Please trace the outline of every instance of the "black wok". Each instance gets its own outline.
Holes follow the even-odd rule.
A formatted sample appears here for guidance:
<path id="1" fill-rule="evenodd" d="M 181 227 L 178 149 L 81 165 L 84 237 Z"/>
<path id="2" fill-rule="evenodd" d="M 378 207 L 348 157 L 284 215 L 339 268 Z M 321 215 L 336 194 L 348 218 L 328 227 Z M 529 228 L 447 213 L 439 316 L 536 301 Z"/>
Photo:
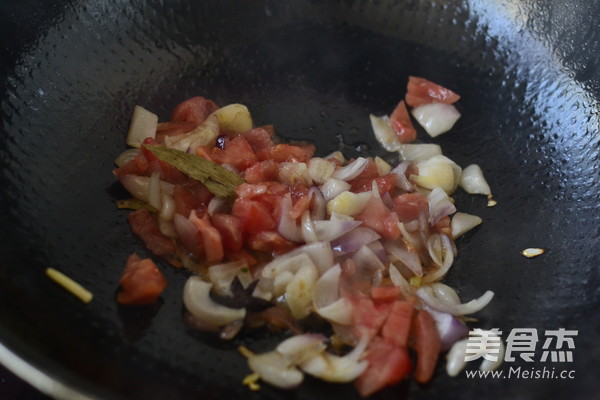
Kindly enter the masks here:
<path id="1" fill-rule="evenodd" d="M 483 198 L 457 194 L 459 209 L 482 216 L 484 224 L 459 241 L 459 257 L 447 280 L 467 300 L 492 289 L 497 296 L 471 326 L 502 329 L 504 339 L 513 328 L 535 328 L 540 335 L 534 362 L 514 361 L 501 367 L 508 373 L 509 368 L 572 370 L 574 379 L 486 379 L 448 378 L 441 367 L 431 385 L 402 384 L 379 393 L 376 398 L 590 399 L 598 397 L 599 279 L 599 179 L 600 2 L 579 0 L 557 1 L 258 1 L 232 2 L 210 1 L 48 1 L 0 2 L 2 23 L 0 175 L 0 339 L 5 350 L 49 377 L 92 398 L 107 399 L 358 398 L 353 386 L 326 384 L 309 379 L 297 392 L 285 392 L 263 385 L 261 392 L 251 392 L 240 383 L 249 370 L 235 349 L 240 343 L 259 351 L 271 347 L 276 338 L 250 334 L 225 344 L 188 328 L 182 322 L 181 289 L 188 273 L 162 265 L 169 283 L 160 304 L 149 309 L 122 309 L 114 300 L 119 276 L 129 252 L 148 253 L 126 224 L 126 212 L 116 209 L 113 200 L 125 196 L 111 174 L 114 157 L 124 149 L 124 137 L 133 105 L 140 104 L 166 119 L 177 102 L 199 94 L 222 104 L 241 102 L 249 107 L 257 124 L 273 123 L 282 137 L 313 140 L 321 155 L 341 147 L 349 155 L 383 153 L 371 137 L 368 113 L 387 114 L 403 95 L 408 75 L 424 76 L 462 94 L 458 108 L 463 115 L 452 132 L 435 140 L 460 165 L 481 164 L 499 205 L 488 209 Z M 545 330 L 578 329 L 572 363 L 540 362 Z M 93 291 L 94 301 L 85 306 L 44 277 L 45 267 L 60 269 Z M 532 260 L 519 254 L 526 247 L 543 247 L 547 253 Z"/>

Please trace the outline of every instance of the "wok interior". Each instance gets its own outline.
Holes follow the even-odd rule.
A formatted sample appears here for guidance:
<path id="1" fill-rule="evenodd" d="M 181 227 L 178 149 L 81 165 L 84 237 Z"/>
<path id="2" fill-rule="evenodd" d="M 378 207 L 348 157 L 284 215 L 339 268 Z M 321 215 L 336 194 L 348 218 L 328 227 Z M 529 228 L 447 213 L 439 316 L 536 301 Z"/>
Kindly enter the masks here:
<path id="1" fill-rule="evenodd" d="M 126 196 L 111 174 L 113 159 L 125 148 L 124 139 L 133 105 L 139 104 L 167 119 L 175 104 L 196 94 L 211 98 L 221 105 L 238 102 L 248 105 L 256 124 L 274 124 L 281 137 L 313 141 L 322 155 L 339 148 L 351 157 L 359 154 L 384 155 L 371 136 L 368 113 L 387 114 L 403 96 L 408 75 L 424 76 L 463 95 L 458 107 L 463 116 L 451 132 L 435 140 L 458 165 L 481 164 L 500 205 L 486 209 L 485 199 L 458 193 L 458 209 L 481 216 L 485 224 L 458 242 L 459 256 L 448 279 L 466 301 L 491 288 L 497 296 L 471 326 L 485 328 L 500 327 L 506 336 L 512 328 L 579 329 L 574 366 L 579 372 L 576 392 L 585 394 L 597 387 L 590 369 L 598 354 L 593 330 L 599 326 L 593 309 L 598 302 L 598 174 L 598 33 L 594 31 L 593 6 L 583 2 L 503 2 L 493 6 L 474 1 L 352 2 L 325 4 L 317 2 L 250 2 L 233 6 L 224 2 L 170 2 L 165 4 L 88 2 L 84 5 L 67 4 L 38 27 L 23 25 L 24 37 L 36 38 L 6 61 L 2 99 L 3 123 L 0 150 L 2 162 L 0 212 L 2 262 L 0 268 L 0 339 L 19 355 L 56 378 L 101 397 L 153 398 L 283 398 L 290 395 L 264 385 L 259 393 L 249 392 L 240 382 L 249 371 L 235 347 L 241 344 L 258 351 L 273 347 L 275 335 L 256 332 L 225 343 L 187 328 L 182 321 L 181 289 L 188 273 L 160 264 L 170 283 L 158 306 L 142 309 L 120 308 L 113 299 L 127 254 L 149 254 L 128 228 L 125 211 L 115 209 L 114 200 Z M 382 392 L 380 398 L 396 398 L 403 393 L 412 398 L 539 397 L 573 392 L 574 381 L 543 385 L 538 381 L 471 381 L 447 378 L 441 368 L 429 388 L 406 383 Z M 94 292 L 94 301 L 85 307 L 48 281 L 43 272 L 47 266 L 60 269 Z M 333 395 L 357 398 L 353 385 L 331 385 L 309 379 L 293 396 L 312 400 Z M 519 254 L 526 247 L 546 247 L 544 256 L 528 261 Z M 420 139 L 431 142 L 421 130 Z"/>

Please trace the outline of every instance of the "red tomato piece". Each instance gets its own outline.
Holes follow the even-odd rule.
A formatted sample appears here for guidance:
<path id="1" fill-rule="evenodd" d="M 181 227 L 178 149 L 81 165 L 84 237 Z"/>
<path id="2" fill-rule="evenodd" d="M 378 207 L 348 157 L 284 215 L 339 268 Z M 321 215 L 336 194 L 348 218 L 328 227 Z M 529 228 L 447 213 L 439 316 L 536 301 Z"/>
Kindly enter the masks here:
<path id="1" fill-rule="evenodd" d="M 226 142 L 223 150 L 217 147 L 213 148 L 210 155 L 213 161 L 219 164 L 228 164 L 233 166 L 238 170 L 242 171 L 256 163 L 257 159 L 253 149 L 247 140 L 242 136 L 236 136 L 231 140 Z"/>
<path id="2" fill-rule="evenodd" d="M 120 304 L 129 305 L 147 305 L 155 302 L 167 286 L 167 282 L 163 275 L 152 260 L 148 258 L 142 259 L 134 253 L 129 256 L 122 276 L 119 281 L 121 289 L 117 296 L 117 300 Z"/>
<path id="3" fill-rule="evenodd" d="M 351 191 L 355 193 L 370 191 L 372 188 L 372 183 L 374 179 L 377 183 L 378 188 L 380 195 L 388 193 L 395 188 L 397 178 L 397 174 L 388 174 L 374 178 L 366 177 L 368 178 L 357 178 L 349 182 L 351 185 Z"/>
<path id="4" fill-rule="evenodd" d="M 388 386 L 394 385 L 409 375 L 412 367 L 409 354 L 405 347 L 398 347 L 379 337 L 378 337 L 368 346 L 366 359 L 370 365 L 365 371 L 355 382 L 357 388 L 361 396 L 366 397 Z"/>
<path id="5" fill-rule="evenodd" d="M 277 179 L 278 175 L 278 163 L 272 160 L 265 160 L 256 163 L 248 168 L 244 172 L 244 178 L 249 184 L 259 183 L 267 181 L 273 181 Z"/>
<path id="6" fill-rule="evenodd" d="M 270 125 L 253 128 L 241 134 L 250 144 L 255 152 L 274 146 L 274 143 L 272 138 L 274 134 L 273 126 Z"/>
<path id="7" fill-rule="evenodd" d="M 297 245 L 290 241 L 284 238 L 278 233 L 274 231 L 267 231 L 265 230 L 249 236 L 247 242 L 250 249 L 268 253 L 282 254 L 291 250 L 297 247 Z"/>
<path id="8" fill-rule="evenodd" d="M 117 168 L 113 170 L 113 174 L 119 179 L 124 176 L 130 174 L 142 176 L 146 176 L 148 169 L 148 163 L 145 157 L 141 154 L 140 154 L 121 167 Z"/>
<path id="9" fill-rule="evenodd" d="M 413 142 L 416 138 L 416 131 L 413 125 L 405 103 L 404 101 L 400 101 L 393 111 L 390 117 L 390 123 L 392 127 L 396 133 L 398 140 L 402 143 L 408 143 Z"/>
<path id="10" fill-rule="evenodd" d="M 210 114 L 219 108 L 212 100 L 206 99 L 200 96 L 196 96 L 186 100 L 179 104 L 175 107 L 171 116 L 171 121 L 179 122 L 180 121 L 190 122 L 197 126 L 201 124 Z"/>
<path id="11" fill-rule="evenodd" d="M 223 245 L 221 236 L 218 231 L 211 223 L 207 214 L 204 214 L 201 219 L 197 215 L 195 211 L 192 211 L 190 215 L 189 220 L 197 229 L 204 248 L 207 263 L 215 263 L 220 261 L 223 259 L 224 255 Z"/>
<path id="12" fill-rule="evenodd" d="M 272 212 L 262 203 L 258 201 L 244 198 L 237 198 L 233 204 L 232 213 L 235 216 L 241 219 L 244 232 L 250 234 L 256 234 L 263 231 L 271 231 L 275 229 L 276 225 Z"/>
<path id="13" fill-rule="evenodd" d="M 426 383 L 432 378 L 437 362 L 438 357 L 441 350 L 441 342 L 435 322 L 432 316 L 425 310 L 420 310 L 414 319 L 412 335 L 415 350 L 417 354 L 417 360 L 415 372 L 415 380 L 420 383 Z"/>
<path id="14" fill-rule="evenodd" d="M 392 305 L 389 316 L 382 328 L 381 335 L 389 342 L 397 346 L 405 346 L 407 345 L 411 329 L 414 310 L 413 302 L 396 300 Z"/>
<path id="15" fill-rule="evenodd" d="M 133 212 L 128 215 L 128 220 L 133 232 L 143 240 L 147 248 L 153 253 L 159 256 L 165 256 L 172 255 L 176 250 L 176 246 L 173 240 L 167 237 L 160 232 L 157 217 L 158 216 L 151 214 L 147 209 L 143 208 Z"/>
<path id="16" fill-rule="evenodd" d="M 235 216 L 227 214 L 215 214 L 211 216 L 211 221 L 214 227 L 217 229 L 221 236 L 223 242 L 223 246 L 225 250 L 236 252 L 242 250 L 243 242 L 242 223 L 241 219 Z"/>
<path id="17" fill-rule="evenodd" d="M 355 219 L 363 222 L 363 226 L 369 227 L 386 239 L 393 240 L 399 238 L 401 233 L 398 224 L 398 219 L 397 215 L 386 207 L 381 198 L 372 197 L 367 204 L 363 212 L 359 215 L 355 217 Z"/>
<path id="18" fill-rule="evenodd" d="M 421 105 L 433 103 L 441 103 L 452 104 L 459 100 L 460 96 L 448 89 L 434 83 L 426 79 L 412 76 L 410 76 L 407 87 L 407 92 L 405 98 L 406 104 L 412 107 L 416 107 Z"/>
<path id="19" fill-rule="evenodd" d="M 176 212 L 188 218 L 192 209 L 202 213 L 205 211 L 208 204 L 213 197 L 212 193 L 201 183 L 191 179 L 182 184 L 175 185 L 173 191 L 173 196 Z"/>
<path id="20" fill-rule="evenodd" d="M 402 291 L 400 287 L 392 286 L 373 286 L 370 291 L 371 297 L 375 302 L 392 302 L 401 298 Z"/>
<path id="21" fill-rule="evenodd" d="M 406 193 L 393 198 L 394 205 L 393 209 L 397 215 L 400 222 L 408 222 L 417 219 L 421 213 L 428 213 L 428 203 L 427 198 L 424 194 L 418 193 Z"/>
<path id="22" fill-rule="evenodd" d="M 303 145 L 276 144 L 276 145 L 258 151 L 256 155 L 259 161 L 270 159 L 277 162 L 291 162 L 295 161 L 300 162 L 308 162 L 313 156 L 315 149 L 314 145 Z"/>
<path id="23" fill-rule="evenodd" d="M 391 303 L 374 303 L 372 299 L 360 292 L 353 293 L 344 293 L 344 297 L 350 301 L 353 307 L 353 326 L 352 330 L 358 341 L 365 336 L 369 342 L 376 337 L 388 316 L 391 307 Z"/>
<path id="24" fill-rule="evenodd" d="M 373 179 L 379 177 L 379 170 L 376 163 L 373 159 L 369 158 L 366 166 L 363 170 L 357 177 L 350 181 L 348 182 L 352 185 L 353 181 L 358 180 Z M 348 161 L 351 162 L 352 160 Z"/>

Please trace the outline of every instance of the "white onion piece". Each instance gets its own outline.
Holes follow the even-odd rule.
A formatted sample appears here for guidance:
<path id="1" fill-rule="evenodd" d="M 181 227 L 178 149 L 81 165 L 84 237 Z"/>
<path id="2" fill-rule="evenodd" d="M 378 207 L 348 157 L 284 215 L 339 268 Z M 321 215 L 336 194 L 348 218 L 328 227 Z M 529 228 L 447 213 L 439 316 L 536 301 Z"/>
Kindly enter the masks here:
<path id="1" fill-rule="evenodd" d="M 301 363 L 300 368 L 307 373 L 314 376 L 329 382 L 343 383 L 352 381 L 358 377 L 365 371 L 369 364 L 366 360 L 361 360 L 367 346 L 366 336 L 363 336 L 357 346 L 350 352 L 342 357 L 326 352 L 321 353 Z"/>
<path id="2" fill-rule="evenodd" d="M 254 297 L 263 299 L 267 301 L 271 301 L 273 297 L 273 286 L 274 280 L 271 278 L 265 278 L 263 277 L 258 280 L 258 283 L 252 293 L 253 298 Z"/>
<path id="3" fill-rule="evenodd" d="M 411 234 L 406 226 L 410 224 L 408 223 L 404 223 L 398 222 L 398 226 L 402 235 L 402 238 L 406 240 L 409 244 L 417 248 L 421 246 L 421 240 L 419 236 Z M 417 222 L 415 221 L 410 221 L 413 222 Z"/>
<path id="4" fill-rule="evenodd" d="M 384 246 L 388 252 L 389 255 L 395 259 L 400 262 L 410 270 L 414 275 L 419 277 L 423 276 L 423 267 L 420 259 L 418 255 L 414 252 L 410 251 L 404 247 L 399 245 L 394 242 L 388 242 L 384 244 Z"/>
<path id="5" fill-rule="evenodd" d="M 448 313 L 441 312 L 428 308 L 428 311 L 435 321 L 437 329 L 438 330 L 442 346 L 441 351 L 448 351 L 453 345 L 455 343 L 468 335 L 469 329 L 466 325 L 455 316 Z"/>
<path id="6" fill-rule="evenodd" d="M 426 160 L 417 163 L 418 175 L 411 175 L 409 178 L 414 182 L 423 188 L 432 190 L 436 187 L 440 187 L 445 190 L 447 194 L 452 194 L 458 185 L 462 171 L 462 170 L 457 164 L 447 157 L 442 155 L 438 155 Z"/>
<path id="7" fill-rule="evenodd" d="M 414 190 L 414 186 L 408 179 L 406 175 L 407 168 L 413 163 L 409 161 L 403 161 L 391 170 L 391 173 L 397 174 L 396 186 L 401 189 L 410 192 Z"/>
<path id="8" fill-rule="evenodd" d="M 468 340 L 464 339 L 454 343 L 449 351 L 446 356 L 446 371 L 449 376 L 454 377 L 458 376 L 458 375 L 466 365 L 465 357 Z"/>
<path id="9" fill-rule="evenodd" d="M 133 147 L 139 148 L 144 140 L 149 137 L 154 138 L 156 137 L 156 133 L 158 122 L 158 116 L 155 114 L 138 105 L 136 105 L 134 109 L 129 128 L 126 141 L 126 144 Z"/>
<path id="10" fill-rule="evenodd" d="M 393 264 L 390 264 L 388 273 L 391 280 L 394 286 L 400 287 L 402 291 L 404 296 L 409 297 L 413 295 L 416 289 L 413 285 L 410 284 Z"/>
<path id="11" fill-rule="evenodd" d="M 242 268 L 247 268 L 247 262 L 243 260 L 238 260 L 236 261 L 213 265 L 208 268 L 208 278 L 213 284 L 214 289 L 217 294 L 225 296 L 230 296 L 233 294 L 231 290 L 231 285 L 236 276 L 240 273 Z"/>
<path id="12" fill-rule="evenodd" d="M 327 339 L 326 337 L 320 334 L 309 333 L 307 334 L 295 335 L 283 341 L 276 347 L 276 351 L 284 356 L 289 365 L 296 365 L 324 351 L 327 347 L 325 343 Z"/>
<path id="13" fill-rule="evenodd" d="M 388 174 L 391 172 L 392 166 L 380 157 L 376 156 L 374 160 L 377 167 L 378 175 L 381 176 Z"/>
<path id="14" fill-rule="evenodd" d="M 284 271 L 288 271 L 292 274 L 295 274 L 303 265 L 314 265 L 314 263 L 307 253 L 301 252 L 290 256 L 291 253 L 287 253 L 274 259 L 270 262 L 262 269 L 261 276 L 265 278 L 275 278 Z"/>
<path id="15" fill-rule="evenodd" d="M 328 305 L 315 310 L 321 317 L 333 324 L 346 325 L 344 326 L 351 325 L 353 321 L 353 307 L 351 303 L 345 298 L 338 298 L 336 301 Z"/>
<path id="16" fill-rule="evenodd" d="M 310 215 L 313 220 L 322 220 L 326 218 L 326 207 L 327 203 L 320 189 L 315 186 L 313 186 L 309 189 L 308 194 L 310 201 Z"/>
<path id="17" fill-rule="evenodd" d="M 323 157 L 325 160 L 334 159 L 343 164 L 344 163 L 346 162 L 346 159 L 344 155 L 341 151 L 333 151 L 333 152 Z"/>
<path id="18" fill-rule="evenodd" d="M 141 150 L 137 148 L 132 148 L 134 149 L 128 149 L 122 152 L 114 161 L 114 162 L 117 167 L 121 167 L 137 157 L 141 152 Z"/>
<path id="19" fill-rule="evenodd" d="M 447 194 L 442 188 L 436 187 L 427 196 L 429 212 L 429 222 L 431 226 L 434 226 L 438 221 L 444 217 L 452 214 L 456 212 L 456 207 L 451 201 Z"/>
<path id="20" fill-rule="evenodd" d="M 455 290 L 451 287 L 447 285 L 440 282 L 436 282 L 431 285 L 437 298 L 447 304 L 451 305 L 456 304 L 460 304 L 460 298 Z"/>
<path id="21" fill-rule="evenodd" d="M 412 161 L 421 161 L 426 160 L 434 156 L 442 154 L 441 146 L 437 144 L 427 143 L 421 144 L 403 144 L 401 147 L 399 152 L 403 160 Z"/>
<path id="22" fill-rule="evenodd" d="M 347 191 L 351 188 L 350 184 L 342 180 L 330 178 L 325 181 L 325 183 L 320 186 L 320 190 L 323 195 L 325 200 L 327 201 L 331 200 L 336 197 L 343 192 Z"/>
<path id="23" fill-rule="evenodd" d="M 214 196 L 209 202 L 207 206 L 207 214 L 212 215 L 226 212 L 228 208 L 228 203 L 227 199 L 218 196 Z"/>
<path id="24" fill-rule="evenodd" d="M 435 137 L 448 131 L 451 129 L 461 116 L 457 109 L 452 105 L 441 103 L 432 103 L 419 106 L 412 109 L 411 112 L 414 117 L 417 121 L 426 131 L 431 137 Z"/>
<path id="25" fill-rule="evenodd" d="M 440 267 L 433 272 L 428 274 L 423 278 L 423 282 L 428 283 L 436 281 L 442 278 L 449 270 L 454 260 L 454 256 L 452 243 L 446 234 L 435 234 L 428 238 L 427 245 L 428 252 L 434 263 Z"/>
<path id="26" fill-rule="evenodd" d="M 218 109 L 211 114 L 218 118 L 219 130 L 231 131 L 241 133 L 252 129 L 253 125 L 252 119 L 249 110 L 245 105 L 234 103 Z"/>
<path id="27" fill-rule="evenodd" d="M 320 240 L 317 236 L 315 227 L 308 211 L 305 211 L 303 214 L 301 219 L 302 235 L 304 242 L 309 243 L 316 242 Z"/>
<path id="28" fill-rule="evenodd" d="M 315 291 L 313 295 L 313 303 L 316 309 L 318 309 L 329 305 L 336 301 L 339 297 L 339 287 L 341 272 L 341 268 L 339 262 L 330 268 L 324 273 L 321 276 L 315 284 Z"/>
<path id="29" fill-rule="evenodd" d="M 245 317 L 246 313 L 246 309 L 235 309 L 224 306 L 213 301 L 210 296 L 210 291 L 212 287 L 212 283 L 205 282 L 199 277 L 193 276 L 189 278 L 184 286 L 183 295 L 183 302 L 187 310 L 195 317 L 209 325 L 216 327 L 223 326 Z"/>
<path id="30" fill-rule="evenodd" d="M 176 213 L 173 218 L 174 226 L 178 237 L 182 243 L 188 250 L 191 251 L 196 247 L 198 243 L 198 229 L 186 218 L 181 215 Z"/>
<path id="31" fill-rule="evenodd" d="M 385 249 L 381 243 L 382 242 L 378 240 L 373 242 L 372 242 L 367 245 L 369 248 L 379 259 L 385 265 L 389 264 L 389 259 L 387 255 L 387 253 Z"/>
<path id="32" fill-rule="evenodd" d="M 338 257 L 355 252 L 363 246 L 373 242 L 381 238 L 381 236 L 371 229 L 365 227 L 359 226 L 331 242 L 331 247 L 335 256 Z"/>
<path id="33" fill-rule="evenodd" d="M 331 176 L 332 178 L 347 181 L 351 180 L 355 178 L 365 169 L 368 164 L 369 160 L 363 157 L 359 157 L 353 161 L 349 164 L 334 171 Z"/>
<path id="34" fill-rule="evenodd" d="M 401 149 L 401 144 L 396 133 L 391 126 L 389 121 L 389 117 L 387 116 L 378 117 L 373 114 L 369 115 L 372 127 L 375 137 L 384 149 L 390 152 L 397 151 Z"/>
<path id="35" fill-rule="evenodd" d="M 336 167 L 335 163 L 322 158 L 317 157 L 313 157 L 308 164 L 308 172 L 310 176 L 315 183 L 320 184 L 324 183 L 328 179 L 329 179 L 334 172 Z"/>
<path id="36" fill-rule="evenodd" d="M 292 389 L 297 387 L 302 383 L 304 376 L 302 372 L 294 366 L 290 366 L 285 356 L 276 351 L 271 351 L 263 354 L 251 355 L 248 359 L 248 365 L 251 370 L 259 375 L 261 379 L 273 386 L 283 389 Z"/>
<path id="37" fill-rule="evenodd" d="M 320 221 L 312 221 L 315 229 L 315 233 L 318 239 L 322 241 L 331 241 L 336 239 L 355 228 L 362 224 L 362 222 L 353 220 L 349 221 L 343 220 L 324 220 Z"/>
<path id="38" fill-rule="evenodd" d="M 463 315 L 472 314 L 484 308 L 490 302 L 494 295 L 492 291 L 487 291 L 480 297 L 463 304 L 448 304 L 441 301 L 436 295 L 432 287 L 428 285 L 419 288 L 416 293 L 419 298 L 432 308 L 439 311 L 449 313 L 453 315 Z"/>
<path id="39" fill-rule="evenodd" d="M 285 270 L 278 273 L 275 277 L 273 281 L 273 287 L 272 291 L 274 296 L 277 297 L 284 295 L 287 287 L 294 277 L 294 273 L 289 271 Z"/>
<path id="40" fill-rule="evenodd" d="M 467 193 L 472 194 L 476 194 L 491 195 L 491 190 L 489 185 L 486 180 L 480 167 L 476 164 L 472 164 L 465 168 L 462 172 L 459 184 Z"/>
<path id="41" fill-rule="evenodd" d="M 315 285 L 319 277 L 319 273 L 315 265 L 311 262 L 310 264 L 305 264 L 296 272 L 286 288 L 285 295 L 285 300 L 294 318 L 298 319 L 302 319 L 308 316 L 312 310 L 312 300 L 315 288 Z"/>
<path id="42" fill-rule="evenodd" d="M 149 181 L 148 192 L 148 203 L 159 211 L 162 207 L 161 195 L 160 176 L 160 172 L 153 172 L 151 176 Z"/>
<path id="43" fill-rule="evenodd" d="M 277 229 L 279 233 L 285 238 L 291 241 L 296 242 L 300 242 L 303 240 L 302 236 L 302 232 L 300 228 L 296 223 L 295 219 L 290 217 L 290 212 L 292 208 L 292 202 L 291 195 L 289 192 L 281 201 L 279 220 Z"/>
<path id="44" fill-rule="evenodd" d="M 177 238 L 178 236 L 173 224 L 172 221 L 166 220 L 159 218 L 158 221 L 159 230 L 163 235 L 168 237 L 171 238 Z"/>
<path id="45" fill-rule="evenodd" d="M 198 126 L 189 132 L 173 136 L 167 136 L 164 140 L 166 147 L 175 149 L 186 152 L 195 153 L 198 147 L 214 143 L 215 139 L 219 134 L 219 126 L 217 117 L 213 115 L 210 115 Z"/>
<path id="46" fill-rule="evenodd" d="M 330 214 L 334 212 L 340 214 L 352 216 L 360 214 L 365 208 L 372 197 L 372 192 L 367 192 L 355 193 L 347 191 L 338 195 L 327 203 L 327 210 Z"/>
<path id="47" fill-rule="evenodd" d="M 175 202 L 172 196 L 168 194 L 163 192 L 161 195 L 161 200 L 162 206 L 160 210 L 159 218 L 165 221 L 170 221 L 172 220 L 176 210 Z"/>
<path id="48" fill-rule="evenodd" d="M 457 212 L 453 217 L 451 221 L 451 227 L 452 235 L 453 239 L 456 239 L 482 223 L 483 220 L 477 216 L 461 212 Z"/>
<path id="49" fill-rule="evenodd" d="M 126 175 L 120 178 L 120 182 L 129 193 L 134 197 L 147 203 L 149 202 L 149 185 L 150 179 L 149 177 L 141 176 L 130 174 L 131 175 Z M 161 192 L 172 195 L 174 186 L 173 184 L 164 181 L 160 181 L 160 188 Z"/>
<path id="50" fill-rule="evenodd" d="M 282 268 L 278 265 L 288 262 L 288 259 L 295 257 L 302 254 L 308 256 L 318 269 L 320 275 L 322 274 L 334 264 L 334 255 L 331 246 L 329 242 L 321 241 L 304 245 L 284 254 L 278 256 L 266 265 L 263 269 L 262 275 L 265 277 L 273 277 L 275 269 Z"/>
<path id="51" fill-rule="evenodd" d="M 298 162 L 282 162 L 279 164 L 279 168 L 278 177 L 280 182 L 288 184 L 302 183 L 309 187 L 313 184 L 311 177 L 309 173 L 308 167 L 306 163 Z"/>
<path id="52" fill-rule="evenodd" d="M 357 250 L 352 257 L 352 258 L 356 266 L 356 274 L 361 277 L 361 279 L 371 282 L 372 286 L 380 286 L 383 276 L 383 271 L 385 270 L 385 266 L 373 251 L 366 245 Z"/>

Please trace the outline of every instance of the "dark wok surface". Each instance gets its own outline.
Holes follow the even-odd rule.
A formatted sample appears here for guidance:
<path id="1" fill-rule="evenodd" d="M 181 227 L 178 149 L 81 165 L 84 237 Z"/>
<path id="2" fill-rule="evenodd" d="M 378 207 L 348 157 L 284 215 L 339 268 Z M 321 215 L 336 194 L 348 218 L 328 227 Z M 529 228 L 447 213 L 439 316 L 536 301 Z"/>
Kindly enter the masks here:
<path id="1" fill-rule="evenodd" d="M 375 398 L 440 398 L 587 399 L 597 396 L 599 371 L 599 247 L 600 205 L 599 165 L 600 34 L 597 27 L 600 3 L 583 1 L 523 2 L 446 1 L 242 2 L 140 2 L 66 1 L 49 4 L 32 0 L 17 3 L 1 1 L 2 31 L 0 169 L 0 341 L 34 366 L 93 397 L 142 399 L 321 398 L 358 398 L 352 385 L 329 385 L 309 379 L 297 392 L 283 392 L 264 385 L 260 393 L 249 392 L 240 382 L 249 370 L 235 349 L 241 343 L 257 351 L 272 347 L 275 338 L 249 334 L 226 344 L 189 329 L 182 322 L 181 289 L 188 273 L 161 265 L 170 284 L 157 307 L 135 310 L 119 308 L 113 298 L 126 257 L 131 251 L 148 254 L 126 224 L 126 212 L 115 209 L 114 200 L 125 196 L 111 174 L 113 158 L 125 148 L 124 139 L 133 105 L 140 104 L 167 119 L 172 108 L 187 97 L 201 94 L 223 104 L 240 101 L 250 108 L 256 124 L 273 123 L 282 137 L 312 140 L 322 155 L 340 147 L 350 156 L 371 147 L 369 154 L 382 154 L 370 134 L 368 113 L 388 114 L 404 93 L 408 75 L 424 76 L 459 92 L 462 117 L 452 132 L 435 140 L 458 165 L 481 164 L 499 205 L 488 209 L 483 198 L 456 194 L 458 209 L 482 216 L 485 224 L 459 241 L 459 257 L 447 279 L 466 301 L 490 289 L 497 293 L 493 303 L 480 313 L 474 327 L 502 329 L 504 339 L 513 328 L 537 328 L 540 335 L 535 363 L 507 363 L 501 368 L 575 370 L 574 380 L 448 378 L 441 367 L 433 384 L 423 387 L 408 382 L 378 394 Z M 578 329 L 572 364 L 539 362 L 544 330 Z M 63 271 L 94 291 L 94 302 L 85 306 L 58 288 L 42 274 L 49 265 Z M 525 247 L 544 247 L 547 254 L 528 260 L 519 254 Z"/>

